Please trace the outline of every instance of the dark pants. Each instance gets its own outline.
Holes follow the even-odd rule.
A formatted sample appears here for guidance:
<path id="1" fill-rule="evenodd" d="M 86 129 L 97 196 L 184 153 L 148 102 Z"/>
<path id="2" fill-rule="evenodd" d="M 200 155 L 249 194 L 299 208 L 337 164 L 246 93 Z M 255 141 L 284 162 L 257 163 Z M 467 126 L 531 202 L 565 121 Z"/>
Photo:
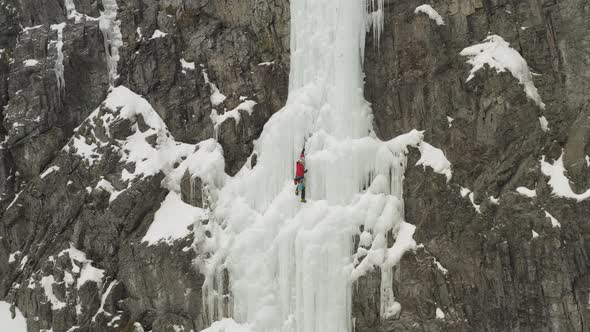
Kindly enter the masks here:
<path id="1" fill-rule="evenodd" d="M 300 177 L 298 177 L 297 180 L 297 189 L 300 193 L 301 191 L 301 199 L 304 200 L 305 200 L 305 191 L 304 178 Z"/>

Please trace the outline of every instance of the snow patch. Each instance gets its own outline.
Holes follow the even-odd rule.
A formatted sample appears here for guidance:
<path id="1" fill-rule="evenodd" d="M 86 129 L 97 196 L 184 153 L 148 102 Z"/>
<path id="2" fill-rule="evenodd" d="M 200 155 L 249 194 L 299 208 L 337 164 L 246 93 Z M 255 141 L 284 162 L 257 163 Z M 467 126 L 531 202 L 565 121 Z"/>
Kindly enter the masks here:
<path id="1" fill-rule="evenodd" d="M 163 37 L 167 36 L 167 33 L 165 33 L 157 29 L 156 29 L 152 35 L 150 39 L 151 40 L 159 38 L 163 38 Z"/>
<path id="2" fill-rule="evenodd" d="M 546 108 L 533 82 L 531 73 L 526 60 L 501 37 L 496 35 L 490 35 L 481 43 L 465 48 L 459 54 L 468 58 L 467 63 L 473 66 L 467 79 L 467 82 L 474 78 L 477 71 L 483 68 L 486 64 L 495 69 L 499 73 L 508 70 L 519 82 L 524 88 L 526 95 L 536 103 L 542 109 Z"/>
<path id="3" fill-rule="evenodd" d="M 468 197 L 473 207 L 476 211 L 477 213 L 481 214 L 481 212 L 480 205 L 479 205 L 475 203 L 474 194 L 471 190 L 467 188 L 461 187 L 460 192 L 461 196 L 464 197 Z"/>
<path id="4" fill-rule="evenodd" d="M 257 102 L 250 100 L 246 100 L 230 111 L 226 111 L 224 114 L 219 115 L 215 109 L 212 110 L 210 117 L 214 125 L 215 129 L 225 121 L 230 118 L 234 118 L 236 125 L 240 123 L 241 117 L 240 111 L 246 111 L 251 116 L 254 110 L 254 106 L 257 105 Z"/>
<path id="5" fill-rule="evenodd" d="M 118 285 L 118 281 L 114 280 L 112 281 L 111 281 L 105 292 L 102 294 L 101 299 L 101 303 L 99 308 L 94 316 L 93 315 L 92 321 L 95 322 L 98 315 L 103 314 L 107 316 L 108 317 L 112 316 L 112 314 L 104 310 L 104 307 L 107 299 L 114 286 Z"/>
<path id="6" fill-rule="evenodd" d="M 491 203 L 495 205 L 499 205 L 500 198 L 498 197 L 490 196 L 489 199 Z"/>
<path id="7" fill-rule="evenodd" d="M 442 265 L 435 257 L 434 262 L 439 270 L 440 271 L 445 275 L 448 273 L 448 270 L 442 266 Z"/>
<path id="8" fill-rule="evenodd" d="M 25 33 L 29 32 L 31 30 L 37 29 L 43 27 L 42 23 L 41 25 L 27 27 L 23 28 L 22 32 Z M 4 52 L 4 50 L 1 51 Z"/>
<path id="9" fill-rule="evenodd" d="M 22 193 L 24 189 L 20 191 L 15 195 L 15 196 L 11 202 L 6 209 L 7 212 L 14 204 L 15 204 Z"/>
<path id="10" fill-rule="evenodd" d="M 416 14 L 422 13 L 427 15 L 428 17 L 436 22 L 436 24 L 440 26 L 445 25 L 444 21 L 441 15 L 429 5 L 428 4 L 424 4 L 422 5 L 417 7 L 414 12 Z"/>
<path id="11" fill-rule="evenodd" d="M 186 73 L 186 70 L 194 70 L 195 68 L 195 63 L 193 62 L 188 62 L 183 58 L 180 59 L 180 61 L 183 75 L 184 74 Z"/>
<path id="12" fill-rule="evenodd" d="M 38 65 L 39 63 L 39 61 L 34 59 L 26 59 L 28 60 L 24 60 L 23 63 L 24 67 L 33 67 Z"/>
<path id="13" fill-rule="evenodd" d="M 544 132 L 548 132 L 550 129 L 548 125 L 548 122 L 545 116 L 540 116 L 539 119 L 540 124 L 541 128 Z"/>
<path id="14" fill-rule="evenodd" d="M 225 101 L 226 97 L 227 96 L 223 95 L 215 84 L 211 82 L 205 69 L 202 72 L 206 85 L 207 83 L 210 87 L 211 93 L 210 100 L 213 107 L 215 107 L 219 105 Z"/>
<path id="15" fill-rule="evenodd" d="M 437 173 L 445 175 L 447 179 L 447 182 L 451 180 L 452 177 L 451 164 L 446 157 L 441 149 L 436 148 L 426 142 L 422 142 L 419 147 L 421 155 L 421 157 L 416 164 L 416 166 L 423 165 L 424 167 L 429 166 Z"/>
<path id="16" fill-rule="evenodd" d="M 439 308 L 437 306 L 436 310 L 436 314 L 435 312 L 436 319 L 440 319 L 441 320 L 445 319 L 445 315 L 443 311 Z"/>
<path id="17" fill-rule="evenodd" d="M 569 180 L 565 175 L 566 171 L 563 161 L 563 151 L 561 156 L 551 164 L 545 161 L 545 156 L 542 157 L 541 162 L 541 170 L 545 175 L 549 177 L 549 185 L 552 187 L 554 196 L 569 198 L 577 200 L 579 202 L 586 200 L 590 197 L 590 188 L 581 194 L 578 194 L 573 191 L 570 185 Z"/>
<path id="18" fill-rule="evenodd" d="M 19 270 L 23 270 L 26 265 L 28 262 L 28 255 L 27 255 L 22 258 L 20 263 Z"/>
<path id="19" fill-rule="evenodd" d="M 27 326 L 26 319 L 18 308 L 14 307 L 14 318 L 10 310 L 11 304 L 0 300 L 0 322 L 4 331 L 17 332 L 27 332 Z"/>
<path id="20" fill-rule="evenodd" d="M 142 241 L 152 245 L 156 244 L 162 241 L 168 244 L 172 244 L 176 240 L 184 238 L 191 234 L 188 227 L 202 220 L 206 219 L 208 215 L 205 210 L 189 205 L 182 201 L 179 195 L 176 192 L 170 191 L 155 214 L 154 219 Z"/>
<path id="21" fill-rule="evenodd" d="M 537 194 L 535 189 L 532 189 L 532 190 L 525 187 L 519 187 L 515 190 L 520 194 L 530 198 L 533 198 L 537 196 Z"/>
<path id="22" fill-rule="evenodd" d="M 136 30 L 136 36 L 137 34 L 136 42 L 140 42 L 143 38 L 143 36 L 142 32 L 141 27 L 137 27 Z"/>
<path id="23" fill-rule="evenodd" d="M 96 153 L 98 146 L 93 142 L 89 144 L 86 141 L 84 137 L 73 137 L 71 140 L 71 145 L 74 149 L 73 153 L 81 157 L 90 166 L 94 165 L 95 162 L 100 159 L 100 155 Z"/>
<path id="24" fill-rule="evenodd" d="M 203 330 L 200 332 L 253 332 L 256 331 L 250 328 L 249 324 L 239 324 L 230 318 L 225 318 L 213 323 L 210 327 Z"/>
<path id="25" fill-rule="evenodd" d="M 55 165 L 46 169 L 40 176 L 41 179 L 45 178 L 45 177 L 51 173 L 59 170 L 60 168 L 59 166 L 55 166 Z"/>
<path id="26" fill-rule="evenodd" d="M 60 310 L 66 307 L 66 303 L 59 300 L 55 295 L 53 291 L 53 284 L 55 284 L 55 280 L 53 275 L 48 275 L 50 276 L 46 276 L 42 277 L 40 282 L 42 287 L 43 287 L 45 294 L 45 295 L 50 302 L 52 306 L 52 310 Z"/>
<path id="27" fill-rule="evenodd" d="M 454 120 L 455 119 L 449 116 L 447 116 L 447 120 L 449 128 L 453 127 L 452 126 L 452 123 Z"/>
<path id="28" fill-rule="evenodd" d="M 21 251 L 19 250 L 17 250 L 9 255 L 8 263 L 10 264 L 16 261 L 16 257 L 21 255 Z"/>
<path id="29" fill-rule="evenodd" d="M 539 235 L 536 231 L 532 230 L 532 239 L 534 239 L 538 237 L 539 237 Z"/>
<path id="30" fill-rule="evenodd" d="M 116 199 L 123 191 L 118 191 L 113 187 L 111 183 L 103 178 L 100 180 L 95 187 L 95 189 L 100 189 L 110 193 L 109 203 L 110 203 Z"/>
<path id="31" fill-rule="evenodd" d="M 96 268 L 92 266 L 93 261 L 86 258 L 86 254 L 83 252 L 77 249 L 70 243 L 70 248 L 62 250 L 58 255 L 59 258 L 67 253 L 71 261 L 73 267 L 72 272 L 79 275 L 77 281 L 77 288 L 79 289 L 87 282 L 91 281 L 96 283 L 99 290 L 102 286 L 102 280 L 104 276 L 105 271 L 101 269 Z M 76 262 L 81 264 L 83 266 L 80 268 Z"/>
<path id="32" fill-rule="evenodd" d="M 561 225 L 559 221 L 549 213 L 548 212 L 544 210 L 545 215 L 548 219 L 549 217 L 553 228 L 561 228 Z"/>

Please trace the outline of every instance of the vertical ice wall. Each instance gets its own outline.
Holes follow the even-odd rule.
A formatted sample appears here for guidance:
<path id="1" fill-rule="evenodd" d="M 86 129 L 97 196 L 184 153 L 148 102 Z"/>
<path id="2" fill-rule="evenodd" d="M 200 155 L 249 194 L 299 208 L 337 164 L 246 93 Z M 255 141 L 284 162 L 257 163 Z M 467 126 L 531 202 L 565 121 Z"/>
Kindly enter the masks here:
<path id="1" fill-rule="evenodd" d="M 373 134 L 371 109 L 363 96 L 363 54 L 367 30 L 373 30 L 377 39 L 383 28 L 383 0 L 291 0 L 291 64 L 289 96 L 286 106 L 269 120 L 254 147 L 258 162 L 254 168 L 246 166 L 220 190 L 219 198 L 212 207 L 211 220 L 207 225 L 196 225 L 195 248 L 202 255 L 200 266 L 206 277 L 203 293 L 205 309 L 210 320 L 216 320 L 228 315 L 260 332 L 336 332 L 351 331 L 351 284 L 375 266 L 382 266 L 384 273 L 382 312 L 384 316 L 393 315 L 399 308 L 391 288 L 392 268 L 406 251 L 416 244 L 412 241 L 413 227 L 403 221 L 402 187 L 406 147 L 421 143 L 421 133 L 413 132 L 388 142 L 382 142 Z M 302 205 L 294 195 L 293 177 L 295 162 L 303 146 L 306 146 L 308 203 Z M 223 271 L 227 271 L 230 282 L 228 290 L 223 288 Z M 353 238 L 359 234 L 361 239 L 358 251 L 353 246 Z M 387 239 L 390 233 L 397 240 L 390 248 Z"/>
<path id="2" fill-rule="evenodd" d="M 59 93 L 61 94 L 65 87 L 64 72 L 64 67 L 63 62 L 64 58 L 63 51 L 63 30 L 67 23 L 63 22 L 59 24 L 54 24 L 50 26 L 52 30 L 56 31 L 57 35 L 56 50 L 57 54 L 55 62 L 55 71 L 57 79 Z"/>
<path id="3" fill-rule="evenodd" d="M 109 74 L 109 82 L 112 86 L 118 77 L 117 70 L 117 66 L 119 58 L 119 48 L 122 44 L 122 37 L 120 29 L 120 21 L 116 19 L 118 7 L 116 0 L 103 0 L 104 13 L 102 11 L 99 21 L 99 26 L 103 34 L 105 48 L 107 67 Z"/>

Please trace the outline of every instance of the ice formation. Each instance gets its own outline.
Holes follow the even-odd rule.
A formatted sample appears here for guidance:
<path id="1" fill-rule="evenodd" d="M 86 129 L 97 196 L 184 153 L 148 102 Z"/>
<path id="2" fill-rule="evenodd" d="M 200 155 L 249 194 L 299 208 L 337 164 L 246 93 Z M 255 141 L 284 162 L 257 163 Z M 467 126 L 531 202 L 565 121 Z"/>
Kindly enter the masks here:
<path id="1" fill-rule="evenodd" d="M 195 248 L 200 257 L 197 263 L 206 277 L 203 289 L 205 310 L 210 322 L 219 321 L 206 331 L 228 331 L 289 332 L 352 332 L 351 307 L 351 287 L 356 280 L 377 267 L 382 270 L 381 301 L 381 316 L 385 318 L 398 315 L 402 307 L 395 299 L 392 287 L 393 268 L 399 263 L 404 253 L 415 248 L 414 226 L 404 221 L 402 187 L 408 147 L 416 147 L 423 153 L 419 163 L 451 179 L 451 166 L 441 150 L 422 142 L 424 133 L 415 130 L 385 142 L 378 139 L 373 132 L 371 106 L 364 100 L 362 63 L 367 27 L 373 30 L 377 40 L 383 28 L 383 1 L 315 0 L 292 0 L 291 5 L 291 66 L 288 101 L 285 107 L 271 117 L 253 148 L 258 161 L 253 168 L 249 163 L 220 187 L 207 224 L 195 224 Z M 304 145 L 306 149 L 306 179 L 308 203 L 301 204 L 294 195 L 293 179 L 295 162 Z M 352 240 L 361 235 L 361 244 L 356 249 Z M 214 94 L 219 92 L 202 71 Z M 229 277 L 229 286 L 223 281 Z M 219 116 L 212 121 L 219 123 Z"/>
<path id="2" fill-rule="evenodd" d="M 55 62 L 55 71 L 57 79 L 58 86 L 59 92 L 63 91 L 65 87 L 64 72 L 64 66 L 63 61 L 64 57 L 63 52 L 63 30 L 67 24 L 64 21 L 63 23 L 50 25 L 52 30 L 56 31 L 57 35 L 57 39 L 56 46 L 57 56 Z"/>
<path id="3" fill-rule="evenodd" d="M 497 35 L 489 35 L 482 43 L 465 48 L 459 53 L 463 56 L 469 57 L 468 63 L 473 66 L 467 81 L 470 81 L 478 70 L 482 69 L 486 64 L 491 68 L 495 69 L 498 73 L 507 70 L 518 80 L 520 84 L 524 86 L 524 90 L 528 98 L 532 99 L 541 109 L 546 108 L 533 81 L 531 72 L 525 59 L 515 50 L 501 37 Z"/>
<path id="4" fill-rule="evenodd" d="M 107 67 L 109 74 L 109 81 L 112 86 L 114 82 L 118 77 L 117 70 L 117 66 L 119 58 L 119 47 L 123 44 L 122 39 L 122 35 L 120 29 L 120 21 L 116 19 L 118 7 L 116 0 L 103 0 L 104 13 L 103 11 L 99 19 L 99 26 L 103 34 L 104 39 L 105 51 L 107 59 Z"/>

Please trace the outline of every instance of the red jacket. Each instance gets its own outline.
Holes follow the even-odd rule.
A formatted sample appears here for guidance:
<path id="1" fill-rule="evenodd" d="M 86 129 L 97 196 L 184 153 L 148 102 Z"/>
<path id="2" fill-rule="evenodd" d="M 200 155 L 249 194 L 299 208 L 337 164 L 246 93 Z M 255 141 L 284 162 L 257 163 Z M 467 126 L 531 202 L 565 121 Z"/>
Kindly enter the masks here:
<path id="1" fill-rule="evenodd" d="M 305 169 L 305 168 L 304 164 L 298 161 L 296 164 L 296 177 L 304 177 Z"/>

